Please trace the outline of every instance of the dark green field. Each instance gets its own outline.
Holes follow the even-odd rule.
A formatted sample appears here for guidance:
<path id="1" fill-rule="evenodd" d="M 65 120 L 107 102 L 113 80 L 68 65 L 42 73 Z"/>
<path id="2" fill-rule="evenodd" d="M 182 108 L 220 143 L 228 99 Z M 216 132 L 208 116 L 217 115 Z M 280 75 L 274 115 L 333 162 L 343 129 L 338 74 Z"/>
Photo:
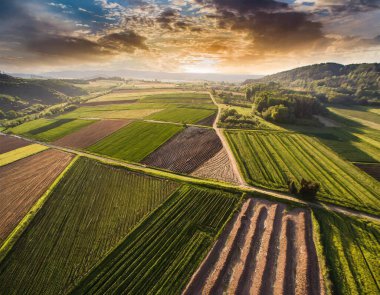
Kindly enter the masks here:
<path id="1" fill-rule="evenodd" d="M 61 294 L 66 292 L 77 284 L 82 277 L 86 273 L 124 238 L 139 221 L 163 202 L 178 187 L 177 183 L 167 180 L 130 172 L 124 169 L 105 165 L 86 158 L 81 158 L 72 167 L 51 194 L 47 202 L 38 213 L 26 231 L 17 242 L 10 253 L 0 264 L 0 294 Z"/>

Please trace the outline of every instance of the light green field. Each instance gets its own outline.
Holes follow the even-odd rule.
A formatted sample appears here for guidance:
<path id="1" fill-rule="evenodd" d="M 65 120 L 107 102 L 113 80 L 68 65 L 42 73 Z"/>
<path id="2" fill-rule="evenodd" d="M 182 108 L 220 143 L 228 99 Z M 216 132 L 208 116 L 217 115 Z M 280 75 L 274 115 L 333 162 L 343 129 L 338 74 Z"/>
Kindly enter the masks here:
<path id="1" fill-rule="evenodd" d="M 182 94 L 183 91 L 179 89 L 134 89 L 130 90 L 120 91 L 110 93 L 93 99 L 88 102 L 112 101 L 134 100 L 135 99 L 149 98 L 150 96 L 165 95 L 169 93 L 175 93 Z"/>
<path id="2" fill-rule="evenodd" d="M 319 224 L 324 254 L 326 258 L 326 263 L 329 270 L 329 277 L 332 282 L 332 288 L 333 294 L 379 294 L 380 290 L 380 266 L 379 261 L 380 245 L 379 241 L 380 233 L 380 224 L 369 222 L 371 221 L 357 219 L 327 211 L 314 209 L 314 214 Z"/>
<path id="3" fill-rule="evenodd" d="M 186 93 L 171 93 L 148 95 L 142 98 L 140 102 L 147 103 L 155 103 L 188 104 L 213 104 L 213 103 L 208 93 L 190 93 L 184 92 Z"/>
<path id="4" fill-rule="evenodd" d="M 351 108 L 345 107 L 346 108 L 341 107 L 337 108 L 338 107 L 330 107 L 329 110 L 337 114 L 353 120 L 358 122 L 365 126 L 379 130 L 380 130 L 380 114 L 372 109 L 365 107 L 349 107 Z"/>
<path id="5" fill-rule="evenodd" d="M 238 161 L 240 167 L 248 183 L 259 186 L 280 190 L 287 190 L 288 179 L 300 182 L 302 178 L 319 182 L 321 186 L 321 190 L 318 195 L 319 200 L 376 214 L 380 213 L 380 201 L 378 193 L 380 189 L 380 183 L 375 180 L 350 163 L 345 161 L 319 141 L 311 137 L 289 132 L 239 131 L 226 131 L 226 136 Z"/>
<path id="6" fill-rule="evenodd" d="M 1 295 L 5 289 L 7 294 L 67 294 L 93 266 L 122 241 L 125 237 L 141 220 L 169 197 L 179 185 L 172 181 L 131 172 L 125 169 L 106 165 L 86 158 L 79 158 L 65 175 L 52 192 L 48 199 L 11 251 L 0 264 L 0 277 Z"/>
<path id="7" fill-rule="evenodd" d="M 37 140 L 44 141 L 54 141 L 69 134 L 78 130 L 95 122 L 94 120 L 85 120 L 63 119 L 57 119 L 53 120 L 45 119 L 40 119 L 28 122 L 14 128 L 9 129 L 10 132 L 32 138 Z"/>
<path id="8" fill-rule="evenodd" d="M 143 122 L 134 122 L 120 129 L 87 149 L 92 152 L 106 155 L 112 157 L 135 162 L 139 162 L 156 149 L 163 144 L 173 136 L 184 129 L 183 127 L 171 124 L 166 124 Z"/>
<path id="9" fill-rule="evenodd" d="M 1 154 L 0 155 L 0 166 L 3 166 L 13 162 L 32 155 L 48 149 L 46 146 L 38 144 L 32 144 Z"/>
<path id="10" fill-rule="evenodd" d="M 214 114 L 217 111 L 212 109 L 190 108 L 182 108 L 170 108 L 163 110 L 159 112 L 146 117 L 147 119 L 170 122 L 184 123 L 193 124 L 197 122 Z"/>

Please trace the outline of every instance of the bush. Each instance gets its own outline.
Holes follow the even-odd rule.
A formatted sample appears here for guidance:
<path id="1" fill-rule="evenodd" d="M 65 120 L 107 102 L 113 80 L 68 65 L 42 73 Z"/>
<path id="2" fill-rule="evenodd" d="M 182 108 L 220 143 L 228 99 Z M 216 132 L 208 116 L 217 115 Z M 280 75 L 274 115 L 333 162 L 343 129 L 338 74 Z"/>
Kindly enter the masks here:
<path id="1" fill-rule="evenodd" d="M 320 188 L 320 184 L 316 182 L 303 179 L 301 180 L 299 188 L 296 182 L 292 179 L 288 181 L 288 188 L 290 193 L 292 194 L 301 196 L 304 200 L 309 201 L 314 201 L 318 192 Z"/>

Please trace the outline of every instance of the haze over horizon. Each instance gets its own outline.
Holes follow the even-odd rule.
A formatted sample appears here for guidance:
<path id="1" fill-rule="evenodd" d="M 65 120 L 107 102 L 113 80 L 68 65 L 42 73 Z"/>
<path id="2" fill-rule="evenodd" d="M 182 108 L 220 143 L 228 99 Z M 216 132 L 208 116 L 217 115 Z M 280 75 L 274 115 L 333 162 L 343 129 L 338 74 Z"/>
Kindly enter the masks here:
<path id="1" fill-rule="evenodd" d="M 309 64 L 324 62 L 351 63 L 376 62 L 380 61 L 380 0 L 342 0 L 337 1 L 327 0 L 310 1 L 290 0 L 111 0 L 86 0 L 82 1 L 66 0 L 33 0 L 26 2 L 19 0 L 3 0 L 0 4 L 0 67 L 1 71 L 33 74 L 38 73 L 64 71 L 121 71 L 125 70 L 182 73 L 254 74 L 265 75 Z"/>

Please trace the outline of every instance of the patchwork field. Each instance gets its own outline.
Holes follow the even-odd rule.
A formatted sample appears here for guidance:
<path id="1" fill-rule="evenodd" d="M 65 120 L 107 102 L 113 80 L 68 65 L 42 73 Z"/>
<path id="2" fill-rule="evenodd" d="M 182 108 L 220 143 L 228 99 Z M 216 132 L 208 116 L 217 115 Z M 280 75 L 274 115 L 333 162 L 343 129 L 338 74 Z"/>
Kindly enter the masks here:
<path id="1" fill-rule="evenodd" d="M 239 183 L 239 179 L 237 177 L 234 172 L 226 150 L 223 147 L 220 151 L 211 158 L 205 162 L 192 173 L 191 175 L 202 178 L 219 180 L 227 182 L 235 183 Z"/>
<path id="2" fill-rule="evenodd" d="M 118 104 L 130 104 L 135 103 L 139 100 L 137 99 L 130 99 L 128 100 L 115 100 L 97 101 L 92 101 L 92 100 L 88 102 L 82 103 L 81 106 L 99 106 L 103 105 Z"/>
<path id="3" fill-rule="evenodd" d="M 378 194 L 380 190 L 380 184 L 353 165 L 345 161 L 321 143 L 313 138 L 299 134 L 284 132 L 226 131 L 226 136 L 231 145 L 246 180 L 251 184 L 281 190 L 287 190 L 287 182 L 292 179 L 298 183 L 303 178 L 321 183 L 321 189 L 317 199 L 324 201 L 376 214 L 380 212 L 380 202 Z"/>
<path id="4" fill-rule="evenodd" d="M 143 122 L 133 122 L 110 135 L 88 148 L 89 151 L 128 161 L 138 162 L 142 160 L 172 137 L 183 129 L 183 127 L 171 124 L 166 124 Z"/>
<path id="5" fill-rule="evenodd" d="M 68 135 L 54 142 L 54 144 L 73 148 L 85 148 L 90 146 L 109 135 L 130 123 L 130 121 L 126 120 L 101 120 L 90 125 Z"/>
<path id="6" fill-rule="evenodd" d="M 204 93 L 184 92 L 182 93 L 164 93 L 144 96 L 141 100 L 141 102 L 146 103 L 156 103 L 185 104 L 190 104 L 194 105 L 201 104 L 207 104 L 214 105 L 208 93 Z"/>
<path id="7" fill-rule="evenodd" d="M 0 154 L 2 154 L 11 151 L 15 149 L 26 146 L 30 144 L 31 143 L 27 141 L 20 138 L 12 137 L 13 136 L 1 135 L 0 133 Z"/>
<path id="8" fill-rule="evenodd" d="M 194 124 L 198 122 L 215 114 L 216 110 L 212 109 L 202 108 L 180 107 L 175 108 L 168 108 L 161 111 L 148 116 L 146 119 L 153 120 L 171 122 L 183 123 L 190 124 Z"/>
<path id="9" fill-rule="evenodd" d="M 218 136 L 213 129 L 200 128 L 196 127 L 188 127 L 182 132 L 173 137 L 163 145 L 141 161 L 143 162 L 141 163 L 182 173 L 191 173 L 205 162 L 211 158 L 222 149 L 222 144 Z"/>
<path id="10" fill-rule="evenodd" d="M 319 224 L 321 235 L 321 241 L 329 272 L 329 276 L 332 283 L 332 288 L 333 294 L 379 294 L 380 290 L 380 265 L 379 261 L 380 245 L 380 224 L 371 222 L 367 220 L 363 220 L 352 218 L 331 212 L 315 209 L 314 214 Z"/>
<path id="11" fill-rule="evenodd" d="M 26 146 L 18 148 L 14 150 L 1 154 L 0 155 L 0 166 L 3 166 L 13 162 L 27 157 L 38 153 L 47 149 L 48 149 L 48 147 L 38 144 L 31 144 Z"/>
<path id="12" fill-rule="evenodd" d="M 286 206 L 260 200 L 249 199 L 244 204 L 242 209 L 228 225 L 218 241 L 193 277 L 183 294 L 274 294 L 321 294 L 325 294 L 324 285 L 313 240 L 311 217 L 307 210 L 297 209 L 286 211 Z"/>
<path id="13" fill-rule="evenodd" d="M 32 138 L 37 140 L 50 142 L 58 139 L 78 130 L 91 124 L 96 121 L 90 120 L 85 120 L 63 119 L 54 120 L 42 119 L 37 120 L 28 122 L 14 128 L 9 129 L 10 132 Z"/>
<path id="14" fill-rule="evenodd" d="M 69 163 L 72 159 L 72 155 L 51 149 L 7 165 L 8 166 L 0 167 L 0 185 L 1 189 L 0 200 L 0 246 L 6 238 L 39 198 L 49 187 Z"/>
<path id="15" fill-rule="evenodd" d="M 175 182 L 130 172 L 124 169 L 105 165 L 95 161 L 84 158 L 79 158 L 55 188 L 26 231 L 15 244 L 11 252 L 0 264 L 0 286 L 10 294 L 65 294 L 109 251 L 115 247 L 142 218 L 166 199 L 179 186 Z"/>
<path id="16" fill-rule="evenodd" d="M 88 275 L 72 293 L 75 294 L 179 294 L 186 285 L 193 273 L 212 245 L 219 232 L 227 221 L 239 203 L 240 196 L 220 191 L 188 186 L 182 186 L 167 202 L 151 215 L 138 227 L 94 269 Z"/>

